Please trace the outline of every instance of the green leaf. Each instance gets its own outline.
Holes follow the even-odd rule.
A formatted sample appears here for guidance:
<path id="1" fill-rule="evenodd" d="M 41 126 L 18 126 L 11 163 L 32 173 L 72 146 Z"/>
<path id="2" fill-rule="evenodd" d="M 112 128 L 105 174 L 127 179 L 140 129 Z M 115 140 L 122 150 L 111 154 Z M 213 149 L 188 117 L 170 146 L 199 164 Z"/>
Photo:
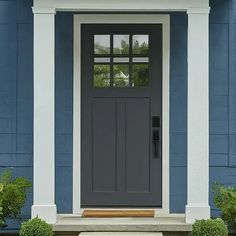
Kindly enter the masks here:
<path id="1" fill-rule="evenodd" d="M 0 183 L 0 194 L 2 192 L 4 187 L 3 183 Z"/>

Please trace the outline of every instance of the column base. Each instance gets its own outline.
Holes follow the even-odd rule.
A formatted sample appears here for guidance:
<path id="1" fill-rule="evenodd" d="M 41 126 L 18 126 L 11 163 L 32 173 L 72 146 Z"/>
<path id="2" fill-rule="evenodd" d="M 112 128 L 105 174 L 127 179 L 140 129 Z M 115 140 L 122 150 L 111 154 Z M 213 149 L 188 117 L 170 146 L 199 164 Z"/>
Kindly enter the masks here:
<path id="1" fill-rule="evenodd" d="M 56 205 L 33 205 L 32 207 L 31 218 L 38 217 L 44 220 L 49 224 L 55 224 L 57 219 L 57 209 Z"/>
<path id="2" fill-rule="evenodd" d="M 186 206 L 186 223 L 192 224 L 197 220 L 206 219 L 210 219 L 210 207 L 209 205 L 197 204 L 190 204 Z"/>

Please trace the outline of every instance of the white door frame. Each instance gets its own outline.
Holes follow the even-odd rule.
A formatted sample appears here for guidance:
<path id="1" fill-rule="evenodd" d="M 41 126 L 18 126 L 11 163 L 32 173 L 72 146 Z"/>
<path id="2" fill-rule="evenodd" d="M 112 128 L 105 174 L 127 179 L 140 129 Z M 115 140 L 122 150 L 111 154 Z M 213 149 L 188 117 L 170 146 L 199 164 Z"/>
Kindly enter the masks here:
<path id="1" fill-rule="evenodd" d="M 84 24 L 154 24 L 161 24 L 163 28 L 163 77 L 163 89 L 162 87 L 163 94 L 162 117 L 163 117 L 162 148 L 162 208 L 154 209 L 160 214 L 169 214 L 169 135 L 169 101 L 170 59 L 170 16 L 167 14 L 119 14 L 94 14 L 78 15 L 80 14 L 74 16 L 74 80 L 73 127 L 73 214 L 80 214 L 83 210 L 81 207 L 81 134 L 81 25 Z"/>

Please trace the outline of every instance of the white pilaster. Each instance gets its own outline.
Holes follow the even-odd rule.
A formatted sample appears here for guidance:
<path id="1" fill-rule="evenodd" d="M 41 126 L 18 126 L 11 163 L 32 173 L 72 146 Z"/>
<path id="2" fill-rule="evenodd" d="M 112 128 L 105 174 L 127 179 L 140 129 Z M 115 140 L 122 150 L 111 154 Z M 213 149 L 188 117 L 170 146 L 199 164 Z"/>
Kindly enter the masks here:
<path id="1" fill-rule="evenodd" d="M 33 8 L 34 16 L 34 186 L 33 184 L 34 192 L 34 204 L 32 207 L 32 217 L 37 216 L 52 224 L 56 222 L 56 216 L 57 212 L 55 202 L 55 123 L 55 68 L 55 9 L 41 9 Z"/>
<path id="2" fill-rule="evenodd" d="M 210 218 L 209 195 L 209 8 L 194 8 L 188 10 L 188 89 L 188 149 L 187 156 L 188 154 L 187 179 L 188 183 L 187 185 L 188 191 L 187 195 L 186 218 L 186 223 L 192 223 L 197 219 L 206 219 Z"/>

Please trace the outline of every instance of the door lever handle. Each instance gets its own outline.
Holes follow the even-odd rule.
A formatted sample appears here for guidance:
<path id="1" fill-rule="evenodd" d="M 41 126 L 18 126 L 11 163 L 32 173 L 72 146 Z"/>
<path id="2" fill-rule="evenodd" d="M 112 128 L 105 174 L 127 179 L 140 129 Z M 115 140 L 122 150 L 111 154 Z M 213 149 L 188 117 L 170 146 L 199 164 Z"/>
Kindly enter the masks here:
<path id="1" fill-rule="evenodd" d="M 154 152 L 154 158 L 158 158 L 159 156 L 159 152 L 158 148 L 159 144 L 159 137 L 160 139 L 159 134 L 159 130 L 154 130 L 153 133 L 153 138 Z"/>

